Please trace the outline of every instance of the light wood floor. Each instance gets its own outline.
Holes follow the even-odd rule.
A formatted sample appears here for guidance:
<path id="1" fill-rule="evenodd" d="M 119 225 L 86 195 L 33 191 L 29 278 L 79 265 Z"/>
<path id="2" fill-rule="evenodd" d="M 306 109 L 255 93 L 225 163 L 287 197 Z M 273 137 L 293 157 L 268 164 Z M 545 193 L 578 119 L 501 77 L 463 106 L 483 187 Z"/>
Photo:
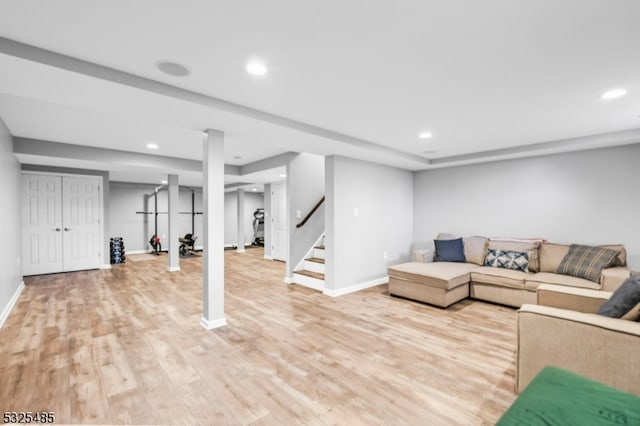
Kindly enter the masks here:
<path id="1" fill-rule="evenodd" d="M 27 278 L 21 298 L 0 332 L 0 411 L 54 411 L 58 423 L 211 424 L 367 424 L 493 424 L 514 400 L 515 310 L 476 301 L 464 301 L 446 310 L 388 296 L 386 284 L 334 299 L 299 286 L 283 284 L 284 263 L 262 260 L 262 249 L 252 249 L 243 254 L 226 251 L 226 307 L 227 327 L 211 331 L 201 328 L 201 258 L 181 260 L 181 272 L 166 273 L 166 258 L 115 266 L 112 270 L 79 272 Z"/>

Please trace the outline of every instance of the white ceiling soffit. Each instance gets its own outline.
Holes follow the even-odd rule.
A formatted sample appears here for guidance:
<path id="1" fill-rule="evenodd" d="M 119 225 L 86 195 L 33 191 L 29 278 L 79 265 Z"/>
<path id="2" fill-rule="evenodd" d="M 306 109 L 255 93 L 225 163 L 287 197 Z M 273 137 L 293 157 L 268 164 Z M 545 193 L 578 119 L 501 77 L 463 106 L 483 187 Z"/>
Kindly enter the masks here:
<path id="1" fill-rule="evenodd" d="M 192 186 L 202 186 L 202 161 L 101 148 L 52 142 L 16 137 L 14 141 L 14 153 L 22 164 L 35 164 L 58 167 L 101 170 L 110 171 L 110 180 L 126 182 L 151 183 L 155 184 L 165 180 L 168 174 L 178 174 L 181 184 Z M 225 183 L 243 182 L 244 186 L 284 181 L 283 176 L 286 172 L 286 166 L 297 153 L 284 153 L 240 166 L 225 164 Z"/>
<path id="2" fill-rule="evenodd" d="M 49 51 L 0 37 L 0 53 L 35 63 L 48 66 L 153 94 L 213 109 L 218 112 L 242 117 L 295 131 L 298 138 L 302 134 L 315 137 L 312 145 L 306 144 L 304 152 L 312 152 L 327 155 L 326 150 L 318 149 L 318 144 L 325 145 L 327 140 L 338 142 L 357 149 L 357 157 L 371 157 L 377 162 L 388 162 L 392 159 L 406 167 L 407 163 L 415 166 L 428 164 L 428 160 L 419 156 L 350 136 L 227 101 L 160 82 Z M 354 151 L 348 149 L 343 153 L 338 149 L 339 154 L 348 155 Z M 132 94 L 128 93 L 120 98 L 129 100 Z M 11 93 L 11 88 L 7 88 L 6 93 Z M 42 89 L 49 92 L 52 87 Z M 66 92 L 63 96 L 67 98 L 70 94 Z M 13 73 L 22 77 L 23 73 Z M 73 96 L 82 95 L 80 91 Z M 103 96 L 99 101 L 104 102 Z"/>

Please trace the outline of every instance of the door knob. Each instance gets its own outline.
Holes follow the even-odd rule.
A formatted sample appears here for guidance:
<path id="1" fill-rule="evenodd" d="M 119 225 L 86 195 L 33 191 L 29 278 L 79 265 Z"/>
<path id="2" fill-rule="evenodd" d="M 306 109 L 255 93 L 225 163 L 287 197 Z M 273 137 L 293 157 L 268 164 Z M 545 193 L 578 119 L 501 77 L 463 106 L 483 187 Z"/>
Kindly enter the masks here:
<path id="1" fill-rule="evenodd" d="M 60 230 L 62 229 L 58 227 L 57 226 L 54 230 L 58 232 L 62 231 Z"/>
<path id="2" fill-rule="evenodd" d="M 72 229 L 70 228 L 65 227 L 64 230 L 65 231 L 69 231 Z"/>

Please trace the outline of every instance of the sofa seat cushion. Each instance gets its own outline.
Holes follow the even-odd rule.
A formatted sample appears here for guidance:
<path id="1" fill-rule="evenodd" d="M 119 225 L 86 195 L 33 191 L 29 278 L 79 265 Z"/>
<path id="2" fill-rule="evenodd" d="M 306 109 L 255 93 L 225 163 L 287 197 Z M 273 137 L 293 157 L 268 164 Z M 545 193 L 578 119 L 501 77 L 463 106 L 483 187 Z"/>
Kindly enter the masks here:
<path id="1" fill-rule="evenodd" d="M 419 284 L 446 289 L 451 289 L 470 282 L 469 272 L 479 267 L 474 264 L 459 262 L 442 262 L 426 263 L 410 262 L 393 266 L 388 268 L 388 276 L 394 277 Z"/>
<path id="2" fill-rule="evenodd" d="M 474 282 L 491 284 L 506 287 L 520 289 L 524 289 L 525 281 L 526 277 L 532 274 L 530 274 L 516 270 L 493 267 L 484 266 L 474 269 L 471 273 L 471 281 Z"/>
<path id="3" fill-rule="evenodd" d="M 546 272 L 539 272 L 528 277 L 525 282 L 525 288 L 534 292 L 540 284 L 551 284 L 567 286 L 581 288 L 585 288 L 599 290 L 601 286 L 597 283 L 581 278 L 565 275 Z"/>

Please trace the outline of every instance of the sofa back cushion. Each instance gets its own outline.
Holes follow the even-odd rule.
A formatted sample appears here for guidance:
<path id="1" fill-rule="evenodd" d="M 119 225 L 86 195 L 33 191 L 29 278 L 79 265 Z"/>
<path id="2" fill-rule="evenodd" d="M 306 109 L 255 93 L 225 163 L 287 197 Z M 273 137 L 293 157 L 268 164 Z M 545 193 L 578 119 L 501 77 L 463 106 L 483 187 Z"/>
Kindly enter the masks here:
<path id="1" fill-rule="evenodd" d="M 438 240 L 453 240 L 457 238 L 454 234 L 446 233 L 439 233 L 436 238 Z"/>
<path id="2" fill-rule="evenodd" d="M 569 250 L 570 246 L 569 244 L 548 243 L 542 243 L 538 249 L 540 272 L 555 272 L 560 264 L 562 260 Z M 611 266 L 626 266 L 626 258 L 627 256 L 625 247 L 621 244 L 610 244 L 606 245 L 601 245 L 597 247 L 609 248 L 617 251 L 618 254 Z"/>
<path id="3" fill-rule="evenodd" d="M 536 240 L 528 241 L 510 241 L 506 239 L 490 239 L 488 246 L 488 249 L 499 250 L 503 251 L 524 252 L 528 253 L 528 270 L 531 272 L 538 272 L 540 269 L 538 258 L 538 248 L 541 242 Z"/>
<path id="4" fill-rule="evenodd" d="M 595 282 L 599 282 L 602 270 L 612 265 L 619 253 L 618 251 L 602 247 L 586 246 L 582 245 L 572 244 L 557 269 L 556 273 L 568 275 L 586 279 Z"/>
<path id="5" fill-rule="evenodd" d="M 463 239 L 464 253 L 466 262 L 475 264 L 480 265 L 484 265 L 485 258 L 487 251 L 488 242 L 488 238 L 479 236 L 471 236 L 469 237 L 464 237 Z"/>
<path id="6" fill-rule="evenodd" d="M 570 245 L 566 244 L 548 243 L 542 243 L 538 249 L 540 272 L 546 272 L 555 273 L 562 260 L 569 251 Z"/>

